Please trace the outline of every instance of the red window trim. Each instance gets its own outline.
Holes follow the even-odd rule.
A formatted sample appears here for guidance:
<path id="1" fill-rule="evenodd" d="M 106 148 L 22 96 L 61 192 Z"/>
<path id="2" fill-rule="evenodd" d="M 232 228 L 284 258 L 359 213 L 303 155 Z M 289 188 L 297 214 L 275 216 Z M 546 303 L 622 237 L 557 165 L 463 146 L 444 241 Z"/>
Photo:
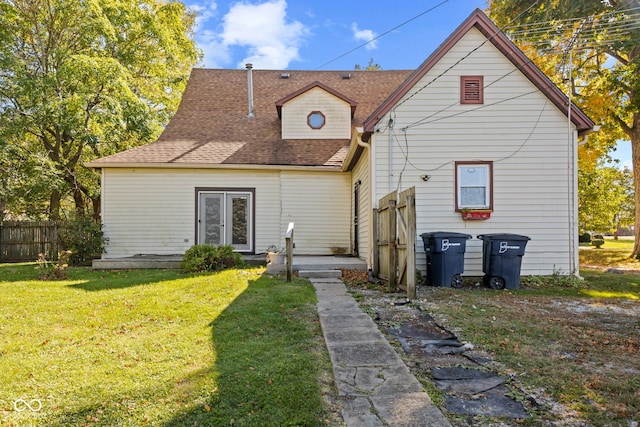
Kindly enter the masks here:
<path id="1" fill-rule="evenodd" d="M 484 104 L 484 93 L 483 76 L 460 76 L 460 104 Z"/>
<path id="2" fill-rule="evenodd" d="M 489 207 L 486 209 L 493 210 L 494 185 L 493 172 L 493 161 L 455 161 L 454 167 L 455 183 L 455 211 L 459 212 L 463 209 L 467 209 L 459 207 L 459 197 L 458 190 L 459 192 L 458 177 L 458 167 L 466 165 L 488 165 L 489 173 Z"/>

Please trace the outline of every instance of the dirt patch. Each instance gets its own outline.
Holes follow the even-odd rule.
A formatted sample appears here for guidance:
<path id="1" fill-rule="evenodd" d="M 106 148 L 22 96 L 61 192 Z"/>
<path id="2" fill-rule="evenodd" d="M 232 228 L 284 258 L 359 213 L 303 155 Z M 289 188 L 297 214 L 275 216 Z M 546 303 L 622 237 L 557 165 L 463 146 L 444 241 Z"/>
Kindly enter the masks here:
<path id="1" fill-rule="evenodd" d="M 581 396 L 577 402 L 561 403 L 543 386 L 533 386 L 526 380 L 523 385 L 522 377 L 534 375 L 536 371 L 528 367 L 525 373 L 516 360 L 513 365 L 497 362 L 492 352 L 487 350 L 493 342 L 477 341 L 471 327 L 454 327 L 445 307 L 458 308 L 462 304 L 473 304 L 474 299 L 451 290 L 419 286 L 417 300 L 408 301 L 403 293 L 389 293 L 368 283 L 366 273 L 345 271 L 343 279 L 365 312 L 371 316 L 412 372 L 423 384 L 454 426 L 513 426 L 528 425 L 561 426 L 589 426 L 580 411 L 593 410 L 625 421 L 599 425 L 637 426 L 640 419 L 638 408 L 640 393 L 627 378 L 640 376 L 640 305 L 637 300 L 605 300 L 570 298 L 526 297 L 515 293 L 476 289 L 467 291 L 487 306 L 478 308 L 484 322 L 494 322 L 501 346 L 510 346 L 524 358 L 535 352 L 542 354 L 547 361 L 577 370 L 578 387 L 584 388 L 587 397 Z M 502 394 L 518 402 L 529 416 L 497 415 L 490 412 L 464 415 L 455 411 L 454 400 L 462 394 L 444 391 L 436 387 L 438 381 L 433 374 L 435 369 L 461 367 L 496 373 L 506 378 Z M 534 334 L 534 342 L 528 344 L 525 339 L 519 340 L 520 330 L 500 334 L 501 320 L 516 316 L 542 329 Z M 637 394 L 636 398 L 631 397 L 631 404 L 613 401 L 610 395 L 599 395 L 601 389 L 614 388 L 623 382 L 628 390 L 620 393 Z M 434 341 L 452 344 L 441 348 L 445 351 L 424 351 Z M 469 394 L 471 401 L 488 398 L 490 391 Z M 545 324 L 553 332 L 545 336 Z M 463 408 L 472 406 L 465 401 Z"/>

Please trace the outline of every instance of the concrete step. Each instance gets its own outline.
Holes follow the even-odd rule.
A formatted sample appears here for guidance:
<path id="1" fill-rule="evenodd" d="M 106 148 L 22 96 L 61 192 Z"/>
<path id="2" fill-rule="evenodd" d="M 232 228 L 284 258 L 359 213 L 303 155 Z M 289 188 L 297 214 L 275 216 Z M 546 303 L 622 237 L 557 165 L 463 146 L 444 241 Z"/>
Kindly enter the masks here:
<path id="1" fill-rule="evenodd" d="M 299 277 L 310 278 L 339 278 L 342 276 L 342 272 L 339 270 L 321 270 L 301 270 L 297 273 Z"/>

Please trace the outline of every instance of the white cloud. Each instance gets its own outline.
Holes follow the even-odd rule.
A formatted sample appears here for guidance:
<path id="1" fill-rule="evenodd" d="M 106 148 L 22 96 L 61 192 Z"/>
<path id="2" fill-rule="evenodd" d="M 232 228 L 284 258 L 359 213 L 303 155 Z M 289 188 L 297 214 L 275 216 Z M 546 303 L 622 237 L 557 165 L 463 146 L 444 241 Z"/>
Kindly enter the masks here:
<path id="1" fill-rule="evenodd" d="M 197 14 L 195 22 L 195 27 L 196 32 L 207 24 L 205 23 L 217 15 L 217 6 L 216 1 L 210 0 L 203 3 L 195 3 L 188 5 L 189 9 L 196 12 Z"/>
<path id="2" fill-rule="evenodd" d="M 223 19 L 223 31 L 220 38 L 222 47 L 228 49 L 238 45 L 247 48 L 247 56 L 236 65 L 242 68 L 248 61 L 253 64 L 255 68 L 266 69 L 285 69 L 292 60 L 298 59 L 298 49 L 310 31 L 298 21 L 286 22 L 286 9 L 287 5 L 285 0 L 271 0 L 260 4 L 253 4 L 246 2 L 234 4 Z"/>
<path id="3" fill-rule="evenodd" d="M 185 3 L 190 10 L 197 13 L 194 30 L 196 43 L 202 51 L 204 56 L 202 65 L 209 68 L 224 68 L 225 64 L 228 64 L 230 60 L 230 53 L 227 47 L 222 44 L 220 35 L 213 30 L 219 18 L 218 7 L 216 1 L 212 0 L 205 0 L 202 2 L 198 1 Z"/>
<path id="4" fill-rule="evenodd" d="M 368 42 L 371 41 L 371 42 L 365 45 L 367 50 L 372 50 L 377 48 L 377 41 L 372 41 L 376 37 L 376 33 L 371 30 L 365 30 L 367 29 L 362 30 L 358 29 L 357 23 L 353 23 L 352 26 L 353 36 L 355 40 L 359 41 Z"/>

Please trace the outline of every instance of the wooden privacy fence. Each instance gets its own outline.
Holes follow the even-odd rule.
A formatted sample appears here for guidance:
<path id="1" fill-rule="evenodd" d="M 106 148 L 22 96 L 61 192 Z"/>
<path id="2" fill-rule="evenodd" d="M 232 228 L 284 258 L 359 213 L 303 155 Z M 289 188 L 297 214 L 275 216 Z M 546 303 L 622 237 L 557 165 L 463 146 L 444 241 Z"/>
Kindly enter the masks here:
<path id="1" fill-rule="evenodd" d="M 374 242 L 376 242 L 373 260 L 373 272 L 375 276 L 388 281 L 388 286 L 392 289 L 402 289 L 406 291 L 408 298 L 412 299 L 416 298 L 416 222 L 415 187 L 412 187 L 398 194 L 395 190 L 382 198 L 378 201 L 378 208 L 374 210 L 375 223 L 374 232 Z"/>
<path id="2" fill-rule="evenodd" d="M 61 222 L 41 221 L 5 221 L 0 223 L 0 262 L 23 262 L 36 261 L 40 253 L 46 254 L 48 260 L 57 258 L 58 242 L 58 231 L 62 224 Z"/>

